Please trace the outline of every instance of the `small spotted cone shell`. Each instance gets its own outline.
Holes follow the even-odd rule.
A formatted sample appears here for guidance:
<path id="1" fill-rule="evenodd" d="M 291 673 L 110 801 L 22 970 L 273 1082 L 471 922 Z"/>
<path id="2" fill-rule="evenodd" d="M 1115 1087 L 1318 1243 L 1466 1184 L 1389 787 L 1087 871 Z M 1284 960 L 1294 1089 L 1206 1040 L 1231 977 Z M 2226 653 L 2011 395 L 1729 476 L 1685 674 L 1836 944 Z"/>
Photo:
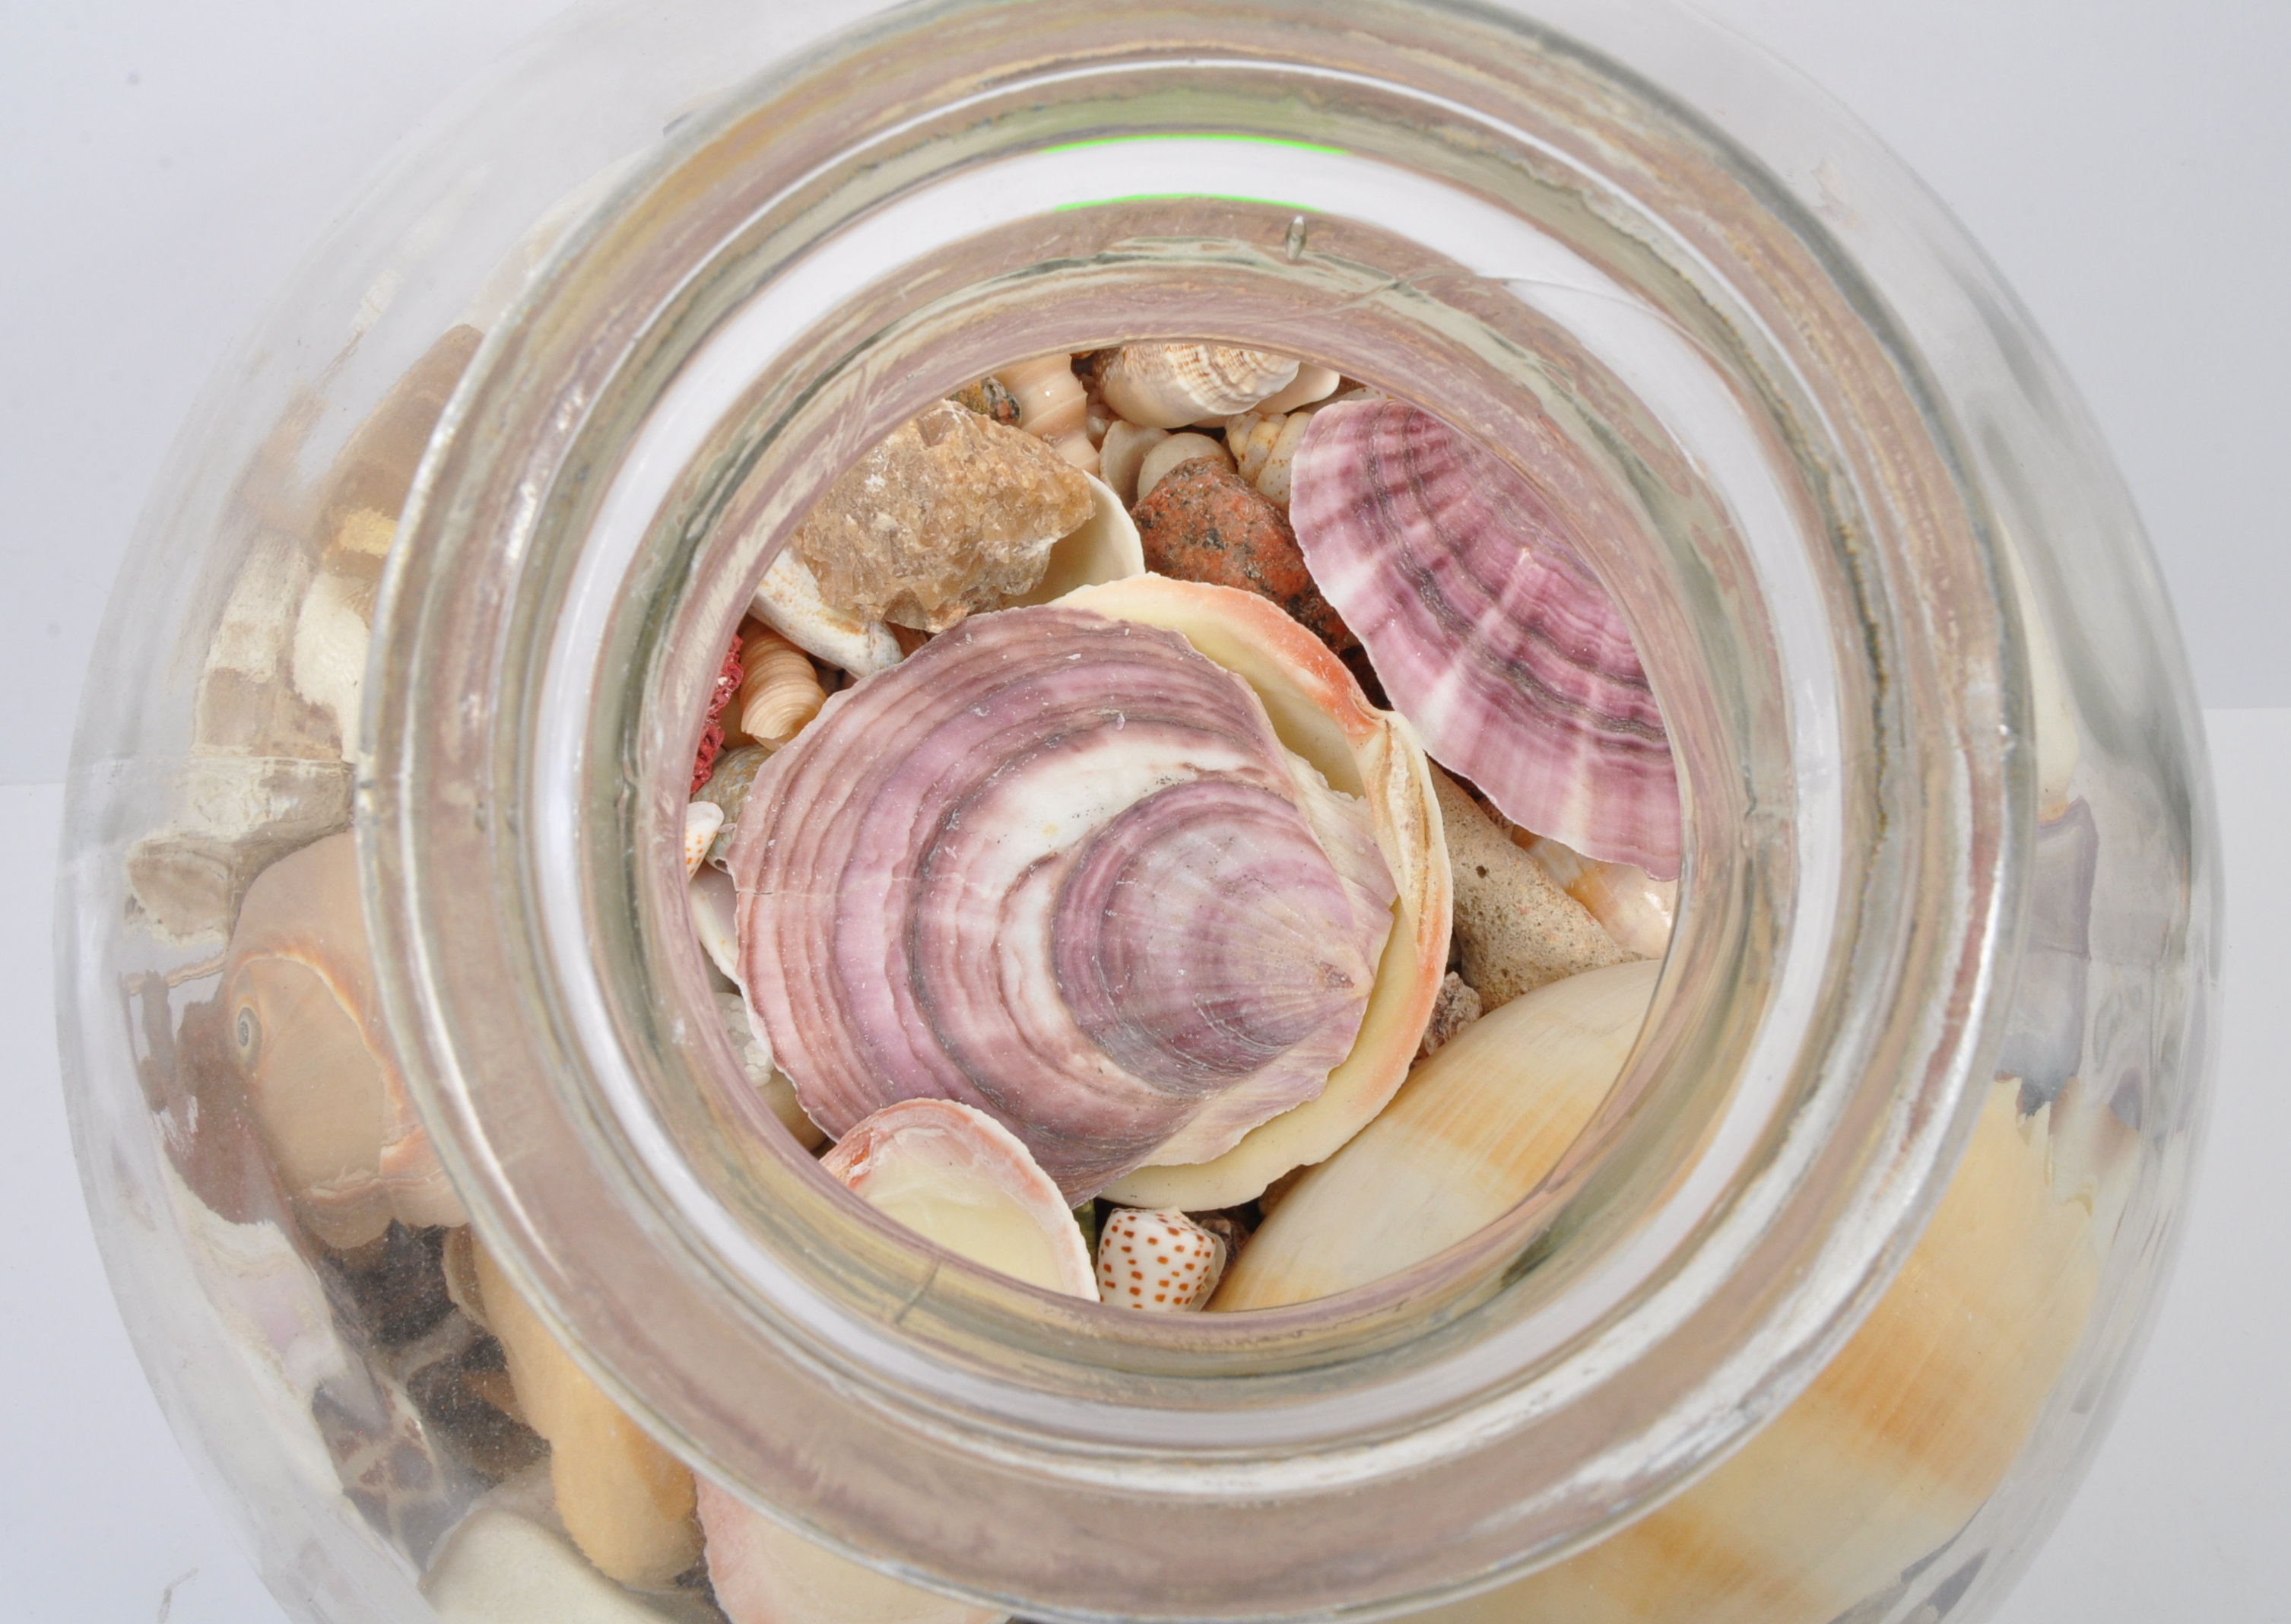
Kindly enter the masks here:
<path id="1" fill-rule="evenodd" d="M 1225 1240 L 1177 1210 L 1117 1209 L 1108 1218 L 1100 1235 L 1097 1262 L 1099 1296 L 1106 1305 L 1160 1312 L 1193 1311 L 1203 1307 L 1223 1275 L 1227 1256 Z"/>

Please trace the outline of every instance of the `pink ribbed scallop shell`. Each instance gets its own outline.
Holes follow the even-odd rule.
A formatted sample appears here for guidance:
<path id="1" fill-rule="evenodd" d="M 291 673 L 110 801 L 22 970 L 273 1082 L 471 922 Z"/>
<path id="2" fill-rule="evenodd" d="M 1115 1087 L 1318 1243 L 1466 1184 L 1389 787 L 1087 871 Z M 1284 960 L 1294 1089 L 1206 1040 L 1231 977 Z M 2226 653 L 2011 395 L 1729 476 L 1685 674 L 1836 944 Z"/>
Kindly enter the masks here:
<path id="1" fill-rule="evenodd" d="M 1620 614 L 1570 541 L 1549 502 L 1508 465 L 1432 414 L 1397 400 L 1361 400 L 1326 407 L 1315 415 L 1294 461 L 1291 519 L 1309 569 L 1330 602 L 1360 639 L 1395 707 L 1416 727 L 1429 754 L 1478 784 L 1509 819 L 1600 859 L 1635 864 L 1662 879 L 1678 872 L 1680 818 L 1676 772 L 1662 719 Z"/>
<path id="2" fill-rule="evenodd" d="M 1318 1096 L 1357 1036 L 1392 921 L 1395 887 L 1362 806 L 1291 762 L 1255 693 L 1171 631 L 1056 605 L 973 615 L 896 666 L 832 697 L 811 726 L 759 769 L 727 859 L 738 885 L 741 979 L 806 1112 L 832 1135 L 896 1099 L 948 1098 L 985 1112 L 1014 1132 L 1074 1202 L 1150 1159 L 1206 1161 L 1267 1118 Z"/>

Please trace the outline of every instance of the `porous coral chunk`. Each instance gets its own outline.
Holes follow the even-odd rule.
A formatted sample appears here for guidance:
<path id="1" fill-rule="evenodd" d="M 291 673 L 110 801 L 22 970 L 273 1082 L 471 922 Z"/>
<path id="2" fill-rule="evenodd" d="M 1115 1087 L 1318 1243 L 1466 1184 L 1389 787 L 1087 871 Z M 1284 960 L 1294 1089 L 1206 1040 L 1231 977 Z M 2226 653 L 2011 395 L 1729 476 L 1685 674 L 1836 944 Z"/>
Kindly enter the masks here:
<path id="1" fill-rule="evenodd" d="M 1000 425 L 953 402 L 942 400 L 895 430 L 838 478 L 798 529 L 791 544 L 830 602 L 861 617 L 934 632 L 945 631 L 975 611 L 993 608 L 1033 587 L 1042 576 L 1052 544 L 1089 519 L 1094 502 L 1088 478 L 1033 436 Z"/>
<path id="2" fill-rule="evenodd" d="M 1613 942 L 1587 910 L 1562 889 L 1501 832 L 1473 799 L 1444 774 L 1434 769 L 1432 776 L 1440 805 L 1454 884 L 1454 935 L 1462 959 L 1462 977 L 1478 993 L 1485 1012 L 1548 983 L 1635 957 Z"/>
<path id="3" fill-rule="evenodd" d="M 1134 510 L 1148 569 L 1157 574 L 1251 591 L 1276 604 L 1339 654 L 1357 640 L 1322 595 L 1306 567 L 1288 519 L 1276 505 L 1222 461 L 1204 458 L 1182 462 L 1167 472 Z"/>

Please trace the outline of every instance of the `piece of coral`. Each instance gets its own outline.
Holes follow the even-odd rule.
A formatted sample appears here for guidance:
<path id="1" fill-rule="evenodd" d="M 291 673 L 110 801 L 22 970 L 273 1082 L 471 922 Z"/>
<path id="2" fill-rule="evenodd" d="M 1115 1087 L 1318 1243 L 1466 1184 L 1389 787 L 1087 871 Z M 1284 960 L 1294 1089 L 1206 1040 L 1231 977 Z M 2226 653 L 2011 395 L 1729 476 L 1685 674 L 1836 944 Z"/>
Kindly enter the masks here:
<path id="1" fill-rule="evenodd" d="M 1454 929 L 1464 975 L 1490 1011 L 1541 985 L 1633 957 L 1613 942 L 1594 918 L 1508 839 L 1460 786 L 1435 769 L 1433 776 L 1440 804 L 1454 882 Z"/>

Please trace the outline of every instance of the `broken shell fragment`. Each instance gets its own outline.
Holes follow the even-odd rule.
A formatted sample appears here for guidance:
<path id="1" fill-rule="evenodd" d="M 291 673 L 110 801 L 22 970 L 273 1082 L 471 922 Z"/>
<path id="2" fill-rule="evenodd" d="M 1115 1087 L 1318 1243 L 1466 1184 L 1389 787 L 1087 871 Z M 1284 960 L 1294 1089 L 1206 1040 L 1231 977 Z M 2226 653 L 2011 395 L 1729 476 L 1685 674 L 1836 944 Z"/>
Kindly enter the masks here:
<path id="1" fill-rule="evenodd" d="M 1089 474 L 1098 472 L 1098 453 L 1088 432 L 1089 396 L 1082 383 L 1075 375 L 1070 357 L 1061 352 L 1001 367 L 994 376 L 1016 399 L 1020 412 L 1017 427 L 1047 443 L 1065 461 Z"/>
<path id="2" fill-rule="evenodd" d="M 1538 987 L 1628 958 L 1587 911 L 1507 838 L 1460 786 L 1435 768 L 1433 777 L 1439 800 L 1454 880 L 1454 930 L 1465 978 L 1477 990 L 1484 1010 L 1492 1010 Z"/>
<path id="3" fill-rule="evenodd" d="M 1659 968 L 1636 961 L 1555 983 L 1485 1015 L 1419 1066 L 1388 1107 L 1335 1155 L 1306 1172 L 1267 1217 L 1228 1274 L 1211 1306 L 1219 1311 L 1282 1306 L 1323 1297 L 1382 1278 L 1432 1257 L 1511 1210 L 1549 1175 L 1612 1088 L 1644 1024 Z"/>
<path id="4" fill-rule="evenodd" d="M 1155 446 L 1170 438 L 1168 430 L 1135 425 L 1118 421 L 1109 426 L 1102 445 L 1099 477 L 1118 494 L 1126 509 L 1136 505 L 1140 494 L 1139 485 L 1145 458 Z"/>
<path id="5" fill-rule="evenodd" d="M 1103 480 L 1090 477 L 1094 504 L 1091 518 L 1053 546 L 1042 577 L 1031 591 L 1014 599 L 1008 607 L 1017 607 L 1051 602 L 1081 587 L 1113 582 L 1145 573 L 1146 566 L 1138 531 L 1125 505 Z"/>
<path id="6" fill-rule="evenodd" d="M 1355 639 L 1315 585 L 1287 519 L 1274 503 L 1243 480 L 1220 458 L 1188 460 L 1171 470 L 1135 509 L 1146 565 L 1157 574 L 1250 591 L 1271 600 L 1333 650 L 1341 653 L 1355 646 Z"/>
<path id="7" fill-rule="evenodd" d="M 1063 1194 L 1020 1140 L 990 1115 L 968 1105 L 941 1098 L 914 1098 L 888 1105 L 859 1122 L 822 1158 L 821 1167 L 867 1202 L 924 1239 L 963 1258 L 1043 1290 L 1087 1298 L 1097 1295 L 1089 1254 Z"/>
<path id="8" fill-rule="evenodd" d="M 1675 880 L 1656 880 L 1638 865 L 1591 859 L 1558 841 L 1515 826 L 1507 831 L 1513 842 L 1527 852 L 1542 871 L 1586 909 L 1620 948 L 1642 957 L 1658 958 L 1667 952 L 1674 927 L 1678 882 Z"/>
<path id="9" fill-rule="evenodd" d="M 1290 386 L 1297 379 L 1299 365 L 1292 358 L 1235 346 L 1207 343 L 1146 343 L 1128 345 L 1099 364 L 1098 377 L 1103 398 L 1117 416 L 1137 425 L 1174 430 L 1243 412 Z"/>
<path id="10" fill-rule="evenodd" d="M 337 1249 L 357 1246 L 384 1234 L 393 1217 L 411 1226 L 466 1223 L 461 1205 L 417 1119 L 383 1037 L 360 900 L 352 836 L 347 831 L 316 842 L 273 864 L 250 886 L 223 964 L 222 997 L 234 1057 L 256 1122 L 299 1217 L 320 1241 Z"/>
<path id="11" fill-rule="evenodd" d="M 1157 1312 L 1178 1312 L 1202 1309 L 1216 1289 L 1228 1261 L 1226 1242 L 1179 1210 L 1117 1209 L 1107 1219 L 1097 1245 L 1097 1288 L 1100 1299 L 1107 1305 Z"/>
<path id="12" fill-rule="evenodd" d="M 1169 473 L 1183 463 L 1204 458 L 1229 470 L 1234 464 L 1224 442 L 1202 433 L 1186 432 L 1168 436 L 1146 451 L 1139 462 L 1137 486 L 1138 502 L 1146 501 Z"/>
<path id="13" fill-rule="evenodd" d="M 943 631 L 971 613 L 996 607 L 1040 581 L 1052 544 L 1089 519 L 1093 501 L 1086 476 L 1031 434 L 998 425 L 951 402 L 940 401 L 891 432 L 838 478 L 799 527 L 789 545 L 812 572 L 825 599 L 860 617 L 933 632 Z"/>
<path id="14" fill-rule="evenodd" d="M 697 872 L 726 821 L 722 807 L 708 801 L 695 800 L 687 804 L 685 816 L 684 852 L 685 869 L 687 880 Z"/>
<path id="15" fill-rule="evenodd" d="M 575 1362 L 543 1321 L 512 1286 L 482 1243 L 471 1244 L 472 1274 L 486 1323 L 501 1342 L 518 1402 L 527 1421 L 551 1445 L 550 1472 L 558 1512 L 575 1545 L 607 1576 L 635 1588 L 661 1588 L 690 1566 L 700 1555 L 700 1530 L 694 1517 L 695 1485 L 691 1471 L 639 1429 Z"/>
<path id="16" fill-rule="evenodd" d="M 1057 604 L 975 617 L 888 672 L 833 696 L 811 728 L 760 769 L 728 857 L 739 884 L 740 978 L 808 1112 L 833 1134 L 896 1098 L 949 1097 L 989 1112 L 1017 1135 L 1075 1203 L 1147 1159 L 1196 1162 L 1221 1154 L 1259 1122 L 1314 1097 L 1354 1045 L 1393 923 L 1394 882 L 1367 808 L 1285 751 L 1254 691 L 1175 634 L 1067 606 L 1133 583 L 1085 589 Z"/>
<path id="17" fill-rule="evenodd" d="M 1346 669 L 1316 638 L 1268 601 L 1251 593 L 1150 575 L 1073 594 L 1068 603 L 1129 621 L 1179 631 L 1196 651 L 1246 681 L 1263 703 L 1282 744 L 1339 792 L 1361 795 L 1397 893 L 1393 920 L 1358 1037 L 1318 1097 L 1260 1124 L 1220 1156 L 1191 1166 L 1160 1157 L 1108 1186 L 1105 1194 L 1125 1205 L 1200 1212 L 1234 1207 L 1255 1198 L 1285 1171 L 1328 1157 L 1382 1109 L 1406 1077 L 1436 994 L 1449 953 L 1451 876 L 1427 763 L 1403 721 L 1370 706 Z"/>
<path id="18" fill-rule="evenodd" d="M 752 600 L 750 612 L 755 618 L 821 661 L 857 676 L 890 668 L 903 657 L 901 647 L 888 626 L 878 620 L 866 619 L 831 605 L 822 592 L 817 578 L 790 546 L 783 549 L 767 571 Z"/>
<path id="19" fill-rule="evenodd" d="M 808 655 L 772 629 L 758 624 L 744 628 L 740 657 L 742 678 L 737 692 L 736 719 L 739 732 L 768 749 L 784 744 L 815 716 L 826 697 Z"/>
<path id="20" fill-rule="evenodd" d="M 1632 863 L 1663 879 L 1678 872 L 1680 795 L 1663 720 L 1621 615 L 1574 545 L 1553 504 L 1506 462 L 1428 413 L 1393 399 L 1331 404 L 1314 414 L 1296 459 L 1290 514 L 1303 553 L 1324 594 L 1361 640 L 1394 705 L 1416 726 L 1432 756 L 1476 784 L 1507 817 L 1598 858 Z"/>
<path id="21" fill-rule="evenodd" d="M 724 820 L 705 854 L 708 862 L 720 869 L 741 810 L 757 771 L 770 753 L 768 747 L 752 744 L 729 750 L 718 760 L 707 784 L 693 798 L 719 807 Z"/>

